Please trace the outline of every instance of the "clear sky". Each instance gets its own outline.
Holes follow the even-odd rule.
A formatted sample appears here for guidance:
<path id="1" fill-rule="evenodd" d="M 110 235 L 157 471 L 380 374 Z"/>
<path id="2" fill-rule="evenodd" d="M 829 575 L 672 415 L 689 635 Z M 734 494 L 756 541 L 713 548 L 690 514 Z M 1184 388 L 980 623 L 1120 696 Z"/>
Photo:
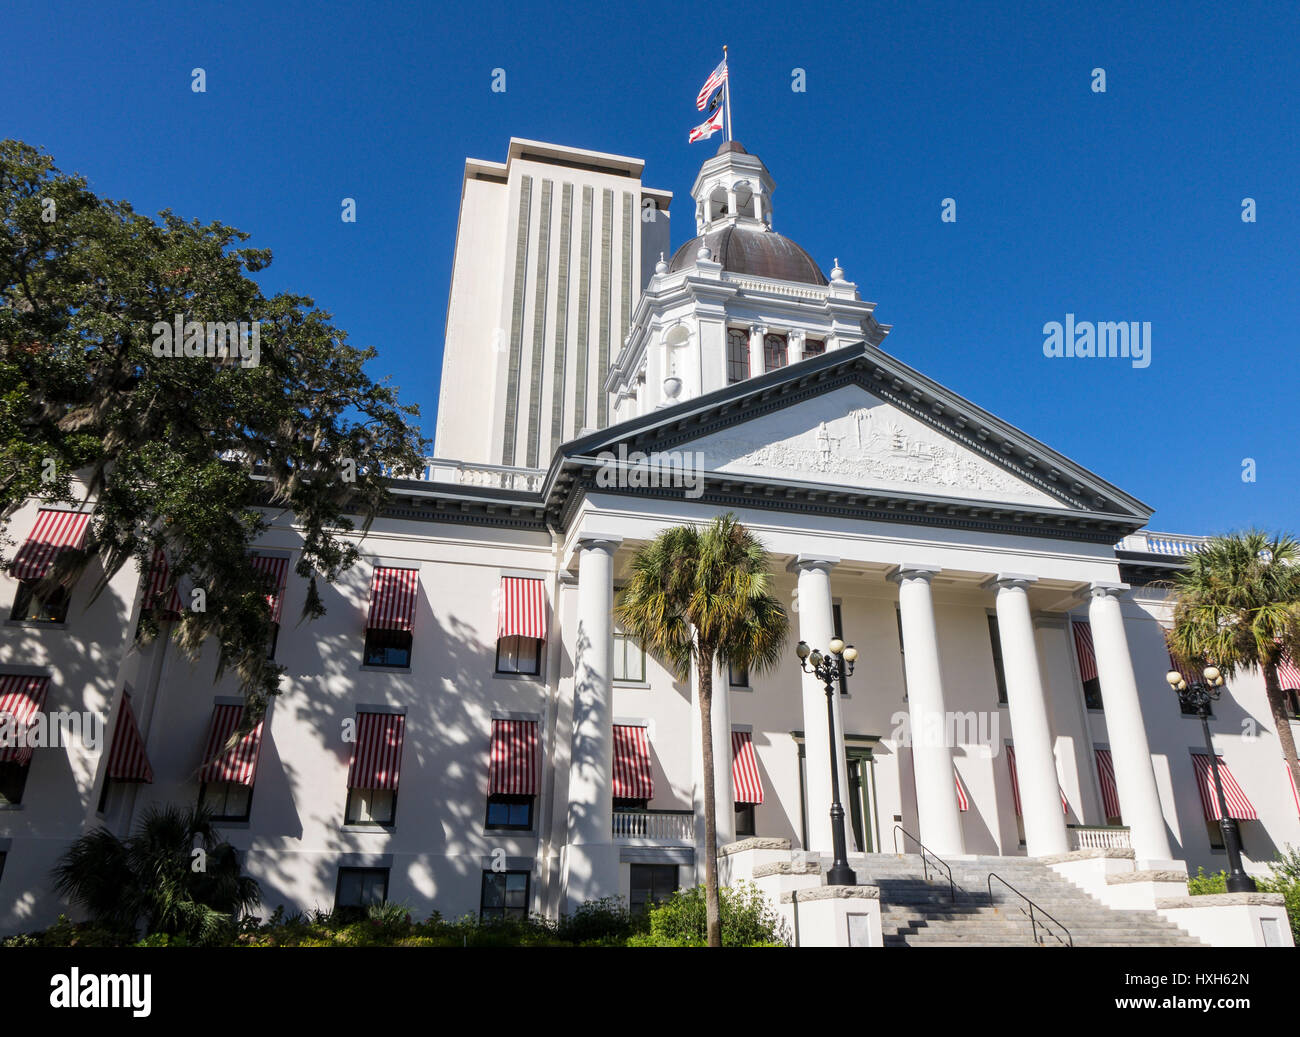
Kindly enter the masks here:
<path id="1" fill-rule="evenodd" d="M 111 4 L 20 1 L 7 6 L 0 78 L 0 133 L 46 147 L 63 170 L 82 172 L 99 194 L 241 228 L 276 257 L 262 285 L 311 295 L 357 343 L 380 348 L 371 373 L 392 376 L 432 437 L 462 169 L 466 156 L 502 161 L 511 134 L 645 158 L 645 183 L 675 192 L 673 247 L 694 234 L 690 182 L 719 140 L 688 146 L 697 89 L 729 43 L 736 138 L 765 160 L 776 181 L 774 227 L 802 244 L 828 271 L 835 256 L 892 331 L 883 348 L 1153 506 L 1152 529 L 1204 533 L 1255 524 L 1300 532 L 1295 417 L 1300 259 L 1299 4 L 1162 4 L 817 3 L 475 4 L 172 2 Z M 1151 322 L 1151 363 L 1043 356 L 1044 324 L 1076 320 Z M 340 220 L 342 198 L 357 199 L 357 223 Z M 956 200 L 956 223 L 940 221 L 943 198 Z M 1255 198 L 1257 222 L 1242 222 L 1242 199 Z M 491 91 L 493 68 L 506 69 L 506 92 Z M 194 67 L 206 71 L 206 93 L 190 90 Z M 1105 69 L 1106 92 L 1093 92 L 1093 68 Z M 1254 459 L 1256 481 L 1242 481 L 1245 458 Z M 793 91 L 795 69 L 805 70 L 806 91 Z"/>

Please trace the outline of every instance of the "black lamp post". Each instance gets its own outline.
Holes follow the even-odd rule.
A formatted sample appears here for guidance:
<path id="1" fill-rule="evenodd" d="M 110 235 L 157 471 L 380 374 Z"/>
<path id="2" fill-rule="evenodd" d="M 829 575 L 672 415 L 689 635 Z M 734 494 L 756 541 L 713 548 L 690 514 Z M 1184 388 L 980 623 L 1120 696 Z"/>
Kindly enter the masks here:
<path id="1" fill-rule="evenodd" d="M 852 675 L 858 652 L 837 637 L 829 642 L 829 655 L 810 648 L 806 642 L 799 641 L 796 651 L 803 671 L 814 675 L 824 683 L 827 699 L 832 795 L 831 816 L 834 860 L 827 876 L 828 885 L 856 885 L 856 876 L 846 860 L 845 812 L 839 798 L 838 779 L 838 755 L 836 748 L 834 713 L 834 687 L 842 676 Z"/>
<path id="2" fill-rule="evenodd" d="M 1208 723 L 1212 703 L 1220 698 L 1224 680 L 1218 668 L 1210 665 L 1203 670 L 1203 681 L 1195 681 L 1189 685 L 1183 675 L 1173 669 L 1167 673 L 1166 680 L 1177 694 L 1184 708 L 1193 712 L 1200 718 L 1211 768 L 1220 815 L 1220 824 L 1229 865 L 1226 886 L 1227 892 L 1255 892 L 1257 885 L 1243 869 L 1241 859 L 1241 845 L 1237 821 L 1229 815 L 1222 787 L 1220 773 Z"/>

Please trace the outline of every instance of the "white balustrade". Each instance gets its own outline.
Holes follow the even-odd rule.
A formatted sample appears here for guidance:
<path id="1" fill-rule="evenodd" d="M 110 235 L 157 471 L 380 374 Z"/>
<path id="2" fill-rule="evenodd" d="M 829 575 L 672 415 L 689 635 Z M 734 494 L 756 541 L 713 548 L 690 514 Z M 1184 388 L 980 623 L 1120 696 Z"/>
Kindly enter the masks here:
<path id="1" fill-rule="evenodd" d="M 1127 849 L 1131 847 L 1129 827 L 1119 826 L 1070 826 L 1068 830 L 1071 838 L 1071 850 L 1093 849 Z"/>
<path id="2" fill-rule="evenodd" d="M 661 811 L 648 812 L 632 811 L 614 811 L 613 816 L 613 838 L 623 840 L 642 840 L 658 842 L 690 844 L 694 843 L 694 816 L 693 812 Z"/>

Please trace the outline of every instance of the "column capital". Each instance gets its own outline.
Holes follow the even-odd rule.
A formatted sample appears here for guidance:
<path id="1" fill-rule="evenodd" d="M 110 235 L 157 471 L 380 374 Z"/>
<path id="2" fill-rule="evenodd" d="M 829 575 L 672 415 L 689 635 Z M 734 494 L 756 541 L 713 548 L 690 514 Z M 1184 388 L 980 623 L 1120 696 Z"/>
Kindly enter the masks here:
<path id="1" fill-rule="evenodd" d="M 750 326 L 750 333 L 754 335 L 764 336 L 768 333 L 769 327 L 763 324 L 754 324 Z"/>
<path id="2" fill-rule="evenodd" d="M 603 533 L 581 533 L 576 537 L 575 546 L 582 551 L 602 551 L 611 555 L 616 552 L 624 539 L 620 536 Z"/>
<path id="3" fill-rule="evenodd" d="M 999 573 L 983 582 L 982 588 L 995 588 L 999 590 L 1010 589 L 1020 589 L 1027 590 L 1028 586 L 1036 582 L 1038 577 L 1031 575 L 1015 573 Z"/>
<path id="4" fill-rule="evenodd" d="M 1095 581 L 1090 584 L 1089 595 L 1092 599 L 1107 597 L 1118 597 L 1132 588 L 1129 584 L 1103 581 Z"/>
<path id="5" fill-rule="evenodd" d="M 942 571 L 941 566 L 919 563 L 903 563 L 890 570 L 886 576 L 891 582 L 900 583 L 919 580 L 929 584 L 935 575 Z"/>
<path id="6" fill-rule="evenodd" d="M 820 570 L 828 572 L 842 560 L 838 557 L 826 555 L 804 554 L 799 554 L 794 560 L 787 565 L 787 571 L 795 573 L 813 570 Z"/>

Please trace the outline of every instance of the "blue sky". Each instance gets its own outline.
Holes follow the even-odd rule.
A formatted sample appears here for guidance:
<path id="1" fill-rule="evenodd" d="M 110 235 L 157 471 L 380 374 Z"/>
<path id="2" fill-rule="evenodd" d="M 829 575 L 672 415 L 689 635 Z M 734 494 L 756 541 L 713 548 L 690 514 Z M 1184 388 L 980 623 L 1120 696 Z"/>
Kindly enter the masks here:
<path id="1" fill-rule="evenodd" d="M 310 294 L 358 344 L 380 348 L 371 373 L 392 376 L 432 437 L 463 158 L 503 159 L 511 134 L 644 157 L 646 184 L 675 192 L 673 247 L 694 234 L 690 181 L 718 141 L 687 146 L 697 88 L 729 43 L 736 137 L 765 160 L 776 181 L 774 224 L 830 268 L 835 256 L 892 330 L 883 348 L 1152 505 L 1154 529 L 1208 533 L 1252 524 L 1300 531 L 1295 416 L 1300 213 L 1297 200 L 1300 7 L 1290 4 L 770 4 L 473 4 L 197 3 L 71 4 L 12 3 L 0 73 L 1 134 L 46 147 L 64 170 L 84 173 L 99 194 L 242 228 L 276 256 L 263 288 Z M 1151 322 L 1152 364 L 1137 370 L 1125 359 L 1044 358 L 1044 323 L 1077 320 Z M 357 223 L 340 221 L 342 198 L 357 199 Z M 206 70 L 207 93 L 190 91 L 191 68 Z M 956 199 L 957 222 L 940 222 L 941 199 Z M 1091 70 L 1105 68 L 1107 92 L 1091 91 Z M 1241 221 L 1244 197 L 1256 199 L 1257 223 Z M 489 90 L 495 67 L 506 69 L 506 92 Z M 806 70 L 806 93 L 791 90 L 793 68 Z M 1243 459 L 1255 460 L 1256 482 L 1242 481 Z"/>

